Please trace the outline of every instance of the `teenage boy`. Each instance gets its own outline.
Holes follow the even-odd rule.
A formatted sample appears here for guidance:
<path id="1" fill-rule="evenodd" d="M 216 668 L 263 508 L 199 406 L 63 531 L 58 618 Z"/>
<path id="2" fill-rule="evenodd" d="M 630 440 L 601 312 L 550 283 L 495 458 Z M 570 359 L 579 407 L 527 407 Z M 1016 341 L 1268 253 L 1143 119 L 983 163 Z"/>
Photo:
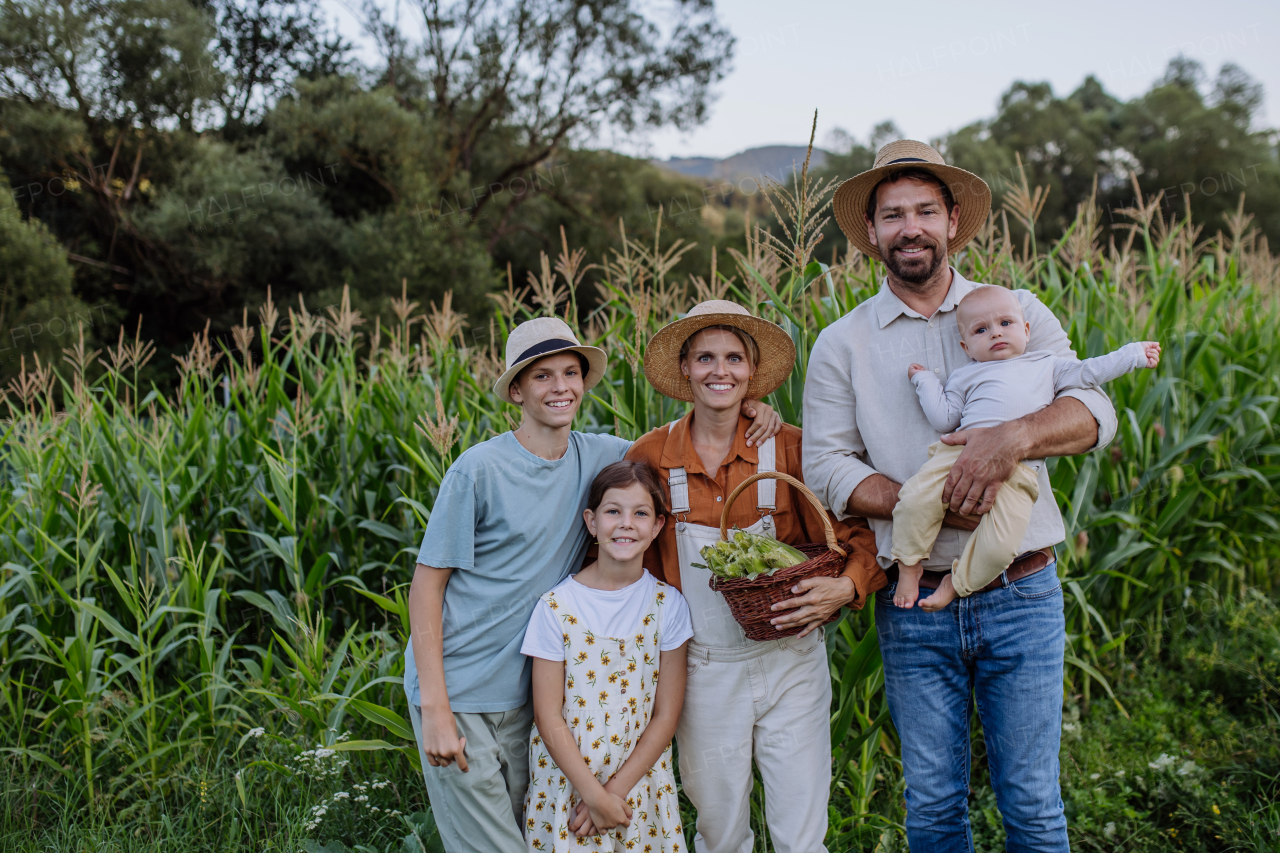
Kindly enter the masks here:
<path id="1" fill-rule="evenodd" d="M 446 472 L 428 522 L 409 595 L 411 641 L 406 653 L 405 682 L 415 734 L 426 759 L 424 775 L 435 818 L 447 853 L 524 853 L 522 807 L 528 782 L 528 740 L 533 720 L 529 658 L 519 653 L 526 626 L 539 597 L 582 564 L 589 542 L 582 515 L 591 481 L 602 467 L 623 459 L 631 443 L 615 436 L 576 432 L 570 427 L 585 394 L 603 377 L 607 357 L 601 349 L 581 345 L 568 325 L 556 318 L 538 318 L 516 326 L 507 340 L 506 370 L 493 385 L 495 395 L 522 408 L 521 426 L 467 449 Z M 770 407 L 747 400 L 742 407 L 748 416 L 760 415 L 750 437 L 758 443 L 778 431 L 780 423 Z"/>

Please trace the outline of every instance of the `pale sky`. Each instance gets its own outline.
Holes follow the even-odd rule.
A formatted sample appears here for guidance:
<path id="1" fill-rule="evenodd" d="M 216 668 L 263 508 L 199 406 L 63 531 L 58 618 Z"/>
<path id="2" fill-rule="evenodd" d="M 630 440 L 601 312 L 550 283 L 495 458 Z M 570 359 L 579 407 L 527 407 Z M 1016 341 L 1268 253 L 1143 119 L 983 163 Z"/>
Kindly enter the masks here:
<path id="1" fill-rule="evenodd" d="M 1225 61 L 1235 62 L 1265 87 L 1264 126 L 1280 126 L 1280 2 L 1273 0 L 1168 0 L 1138 3 L 1121 0 L 1073 0 L 1069 2 L 955 2 L 873 3 L 833 0 L 717 0 L 719 15 L 738 39 L 732 71 L 717 87 L 718 97 L 705 124 L 687 134 L 671 131 L 599 141 L 605 147 L 646 156 L 727 156 L 758 145 L 806 143 L 814 108 L 819 109 L 818 145 L 838 126 L 864 142 L 874 124 L 890 118 L 910 137 L 926 140 L 994 114 L 999 95 L 1015 80 L 1049 81 L 1057 95 L 1066 95 L 1092 72 L 1112 95 L 1125 99 L 1144 93 L 1174 55 L 1182 53 L 1203 63 L 1211 79 Z M 354 38 L 354 22 L 348 17 L 342 31 Z M 335 11 L 343 0 L 327 0 Z"/>

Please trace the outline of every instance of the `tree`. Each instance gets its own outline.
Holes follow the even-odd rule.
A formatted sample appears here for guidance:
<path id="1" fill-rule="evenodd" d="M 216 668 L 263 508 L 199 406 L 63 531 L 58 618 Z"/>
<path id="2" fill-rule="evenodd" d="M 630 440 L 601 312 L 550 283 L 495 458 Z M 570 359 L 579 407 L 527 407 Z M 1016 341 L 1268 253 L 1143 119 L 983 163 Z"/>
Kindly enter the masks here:
<path id="1" fill-rule="evenodd" d="M 514 227 L 512 213 L 529 195 L 504 192 L 509 182 L 538 168 L 569 143 L 584 144 L 605 126 L 628 132 L 642 126 L 689 127 L 706 119 L 711 86 L 725 75 L 734 40 L 717 20 L 711 0 L 676 0 L 672 15 L 661 24 L 646 17 L 643 3 L 625 0 L 416 0 L 424 37 L 416 53 L 409 46 L 409 37 L 372 2 L 366 0 L 368 28 L 382 47 L 387 68 L 385 77 L 405 103 L 430 114 L 439 129 L 445 160 L 437 181 L 443 192 L 471 194 L 473 220 L 490 205 L 500 208 L 487 222 L 499 235 Z"/>
<path id="2" fill-rule="evenodd" d="M 1213 230 L 1223 227 L 1223 216 L 1236 210 L 1240 193 L 1246 194 L 1246 209 L 1256 215 L 1256 223 L 1274 239 L 1280 236 L 1280 168 L 1275 159 L 1275 131 L 1258 131 L 1251 127 L 1262 101 L 1261 87 L 1237 66 L 1228 63 L 1221 68 L 1212 88 L 1206 94 L 1207 76 L 1197 62 L 1181 58 L 1172 61 L 1164 78 L 1145 95 L 1125 105 L 1124 131 L 1119 140 L 1140 164 L 1139 183 L 1145 194 L 1165 193 L 1165 212 L 1185 215 L 1185 201 L 1190 202 L 1193 219 Z M 1113 202 L 1122 205 L 1132 199 L 1132 190 L 1128 188 Z"/>
<path id="3" fill-rule="evenodd" d="M 60 362 L 60 349 L 74 345 L 78 325 L 86 325 L 92 341 L 94 326 L 116 318 L 99 306 L 96 312 L 72 294 L 73 273 L 65 251 L 41 222 L 24 220 L 19 209 L 12 204 L 13 195 L 8 181 L 0 173 L 0 380 L 13 375 L 24 362 L 28 368 L 34 368 L 38 356 L 45 366 Z"/>
<path id="4" fill-rule="evenodd" d="M 348 71 L 352 63 L 346 58 L 351 46 L 337 34 L 327 35 L 315 0 L 206 0 L 208 12 L 213 16 L 216 41 L 210 52 L 211 65 L 197 69 L 187 69 L 188 73 L 216 75 L 224 82 L 215 95 L 219 110 L 217 121 L 224 135 L 236 137 L 257 128 L 280 98 L 290 93 L 296 78 L 314 80 Z"/>

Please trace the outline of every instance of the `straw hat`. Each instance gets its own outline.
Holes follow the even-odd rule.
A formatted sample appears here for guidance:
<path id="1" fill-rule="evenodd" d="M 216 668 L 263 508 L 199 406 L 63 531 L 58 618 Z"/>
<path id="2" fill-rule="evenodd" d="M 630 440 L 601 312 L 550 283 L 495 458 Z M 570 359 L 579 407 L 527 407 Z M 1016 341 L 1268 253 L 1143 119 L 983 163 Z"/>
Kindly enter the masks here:
<path id="1" fill-rule="evenodd" d="M 514 328 L 507 339 L 506 352 L 507 369 L 494 383 L 493 392 L 504 401 L 514 404 L 509 392 L 510 386 L 520 371 L 535 360 L 561 352 L 572 351 L 582 354 L 588 360 L 588 369 L 584 379 L 584 390 L 588 390 L 595 386 L 603 376 L 607 362 L 607 357 L 604 351 L 596 347 L 581 345 L 571 329 L 563 320 L 555 317 L 542 317 L 523 322 Z"/>
<path id="2" fill-rule="evenodd" d="M 671 322 L 656 333 L 648 342 L 644 358 L 644 372 L 651 385 L 664 396 L 688 402 L 693 400 L 690 384 L 680 366 L 680 352 L 685 342 L 697 332 L 710 326 L 727 325 L 743 330 L 753 338 L 759 350 L 759 360 L 747 390 L 747 398 L 759 400 L 778 388 L 790 375 L 796 359 L 796 348 L 790 336 L 778 325 L 753 316 L 742 306 L 728 300 L 710 300 L 695 305 L 684 318 Z"/>
<path id="3" fill-rule="evenodd" d="M 910 168 L 918 168 L 933 174 L 946 184 L 959 208 L 960 219 L 956 236 L 948 242 L 948 253 L 955 253 L 976 235 L 988 217 L 991 205 L 991 191 L 986 182 L 975 174 L 947 164 L 935 149 L 924 143 L 912 140 L 898 140 L 887 144 L 878 151 L 873 168 L 843 182 L 836 191 L 833 200 L 834 214 L 841 229 L 855 247 L 871 258 L 881 258 L 880 253 L 868 238 L 865 214 L 868 201 L 877 184 L 890 174 Z"/>

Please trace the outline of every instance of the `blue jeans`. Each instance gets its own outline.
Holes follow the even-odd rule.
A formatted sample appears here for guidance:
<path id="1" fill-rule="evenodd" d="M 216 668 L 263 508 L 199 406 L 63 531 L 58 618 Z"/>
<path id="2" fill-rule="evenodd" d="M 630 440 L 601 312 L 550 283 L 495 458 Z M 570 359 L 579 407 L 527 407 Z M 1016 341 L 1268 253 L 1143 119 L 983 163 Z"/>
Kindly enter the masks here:
<path id="1" fill-rule="evenodd" d="M 906 788 L 908 842 L 912 853 L 969 853 L 973 848 L 967 801 L 971 763 L 969 726 L 972 695 L 982 722 L 992 783 L 1007 835 L 1007 851 L 1069 851 L 1067 827 L 1058 783 L 1065 637 L 1062 590 L 1053 562 L 1041 571 L 996 590 L 956 600 L 939 612 L 897 608 L 893 603 L 894 583 L 876 594 L 876 625 L 883 659 L 890 714 L 901 738 Z"/>

